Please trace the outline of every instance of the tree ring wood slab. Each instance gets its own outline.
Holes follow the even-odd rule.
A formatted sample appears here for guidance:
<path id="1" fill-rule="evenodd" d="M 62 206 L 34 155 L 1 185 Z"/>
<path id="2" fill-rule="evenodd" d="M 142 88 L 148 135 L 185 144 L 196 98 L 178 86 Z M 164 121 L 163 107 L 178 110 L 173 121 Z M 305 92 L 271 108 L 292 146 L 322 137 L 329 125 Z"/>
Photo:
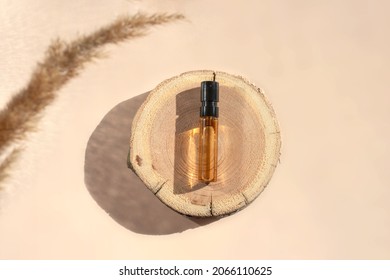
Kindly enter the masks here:
<path id="1" fill-rule="evenodd" d="M 279 160 L 281 143 L 279 127 L 274 111 L 261 90 L 242 77 L 224 73 L 204 70 L 187 72 L 162 82 L 150 93 L 147 99 L 139 109 L 133 121 L 130 143 L 129 166 L 155 195 L 164 203 L 173 209 L 185 215 L 203 217 L 227 215 L 241 209 L 253 201 L 263 190 L 270 180 Z M 197 176 L 200 94 L 200 83 L 205 80 L 212 80 L 214 72 L 220 85 L 218 155 L 218 181 L 207 185 L 199 182 Z"/>

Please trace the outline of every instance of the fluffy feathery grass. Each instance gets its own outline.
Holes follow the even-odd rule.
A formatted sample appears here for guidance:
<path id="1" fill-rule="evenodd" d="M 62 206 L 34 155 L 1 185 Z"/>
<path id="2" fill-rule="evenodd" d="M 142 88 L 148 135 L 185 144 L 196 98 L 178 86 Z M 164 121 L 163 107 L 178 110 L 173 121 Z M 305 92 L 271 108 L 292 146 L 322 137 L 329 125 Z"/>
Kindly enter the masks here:
<path id="1" fill-rule="evenodd" d="M 6 148 L 18 141 L 24 140 L 28 134 L 36 129 L 38 121 L 46 107 L 51 104 L 58 94 L 58 90 L 71 79 L 79 74 L 86 64 L 96 58 L 101 57 L 101 50 L 104 45 L 112 43 L 116 43 L 146 35 L 146 33 L 151 26 L 167 23 L 184 18 L 181 14 L 173 14 L 169 15 L 163 14 L 150 15 L 138 14 L 133 16 L 122 16 L 109 25 L 103 27 L 89 35 L 81 36 L 73 41 L 69 42 L 65 42 L 59 39 L 54 40 L 47 50 L 42 62 L 38 63 L 26 87 L 15 94 L 6 106 L 0 113 L 0 154 L 5 152 Z M 0 165 L 0 181 L 5 178 L 12 164 L 20 153 L 20 148 L 16 148 L 15 152 L 11 152 Z"/>

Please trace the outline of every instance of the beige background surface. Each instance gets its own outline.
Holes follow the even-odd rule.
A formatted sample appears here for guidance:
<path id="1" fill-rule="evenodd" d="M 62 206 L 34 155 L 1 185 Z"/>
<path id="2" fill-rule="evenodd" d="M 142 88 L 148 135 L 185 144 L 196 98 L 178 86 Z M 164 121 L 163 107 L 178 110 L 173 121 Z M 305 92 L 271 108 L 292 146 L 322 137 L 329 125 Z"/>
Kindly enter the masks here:
<path id="1" fill-rule="evenodd" d="M 1 194 L 0 233 L 0 259 L 45 258 L 215 259 L 299 258 L 312 259 L 355 259 L 390 258 L 390 127 L 389 66 L 390 62 L 389 5 L 388 1 L 228 1 L 182 0 L 160 1 L 90 0 L 68 1 L 53 0 L 21 1 L 0 0 L 0 103 L 3 107 L 10 96 L 26 83 L 35 63 L 40 59 L 50 40 L 57 36 L 70 39 L 81 33 L 88 32 L 113 20 L 117 15 L 142 11 L 183 12 L 189 21 L 156 28 L 146 37 L 117 46 L 108 47 L 109 58 L 93 63 L 78 77 L 61 90 L 61 97 L 46 112 L 38 133 L 32 135 L 17 169 Z M 276 111 L 281 127 L 283 144 L 281 161 L 269 186 L 247 209 L 227 218 L 180 232 L 158 235 L 138 232 L 110 217 L 91 195 L 84 182 L 84 159 L 88 141 L 99 123 L 107 113 L 121 102 L 151 90 L 162 80 L 183 72 L 198 69 L 215 69 L 244 76 L 265 90 Z M 122 214 L 129 217 L 143 214 L 130 212 Z"/>

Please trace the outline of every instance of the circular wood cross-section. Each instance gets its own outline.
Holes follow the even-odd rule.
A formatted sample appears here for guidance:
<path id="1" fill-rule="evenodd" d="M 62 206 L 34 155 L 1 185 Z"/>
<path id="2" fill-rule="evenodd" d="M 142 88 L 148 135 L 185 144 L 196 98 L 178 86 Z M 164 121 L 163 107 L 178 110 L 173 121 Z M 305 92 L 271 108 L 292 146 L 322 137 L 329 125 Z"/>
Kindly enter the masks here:
<path id="1" fill-rule="evenodd" d="M 150 93 L 147 99 L 139 109 L 133 121 L 130 143 L 129 163 L 132 169 L 152 192 L 163 202 L 173 209 L 185 215 L 202 217 L 226 215 L 241 209 L 253 201 L 262 191 L 268 183 L 279 160 L 281 143 L 279 127 L 273 109 L 261 90 L 243 78 L 222 72 L 206 71 L 193 71 L 185 73 L 162 82 Z M 197 172 L 199 127 L 200 83 L 206 80 L 212 80 L 214 73 L 220 86 L 219 101 L 218 171 L 218 180 L 207 185 L 199 182 Z"/>

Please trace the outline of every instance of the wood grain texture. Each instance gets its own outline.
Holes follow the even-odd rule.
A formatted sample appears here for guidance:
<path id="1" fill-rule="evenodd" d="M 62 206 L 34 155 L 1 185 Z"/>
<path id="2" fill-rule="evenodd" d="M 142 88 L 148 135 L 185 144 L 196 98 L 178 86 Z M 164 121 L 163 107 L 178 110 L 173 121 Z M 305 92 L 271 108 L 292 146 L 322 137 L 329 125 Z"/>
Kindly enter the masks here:
<path id="1" fill-rule="evenodd" d="M 168 206 L 185 215 L 203 217 L 227 215 L 243 208 L 253 201 L 263 190 L 270 180 L 279 160 L 281 143 L 280 132 L 274 111 L 261 90 L 242 77 L 232 75 L 222 72 L 216 72 L 216 79 L 220 85 L 220 111 L 219 122 L 218 181 L 207 185 L 199 182 L 197 176 L 200 94 L 200 82 L 206 80 L 212 80 L 214 71 L 191 71 L 164 81 L 153 90 L 138 111 L 133 121 L 130 143 L 129 165 L 151 191 Z"/>

